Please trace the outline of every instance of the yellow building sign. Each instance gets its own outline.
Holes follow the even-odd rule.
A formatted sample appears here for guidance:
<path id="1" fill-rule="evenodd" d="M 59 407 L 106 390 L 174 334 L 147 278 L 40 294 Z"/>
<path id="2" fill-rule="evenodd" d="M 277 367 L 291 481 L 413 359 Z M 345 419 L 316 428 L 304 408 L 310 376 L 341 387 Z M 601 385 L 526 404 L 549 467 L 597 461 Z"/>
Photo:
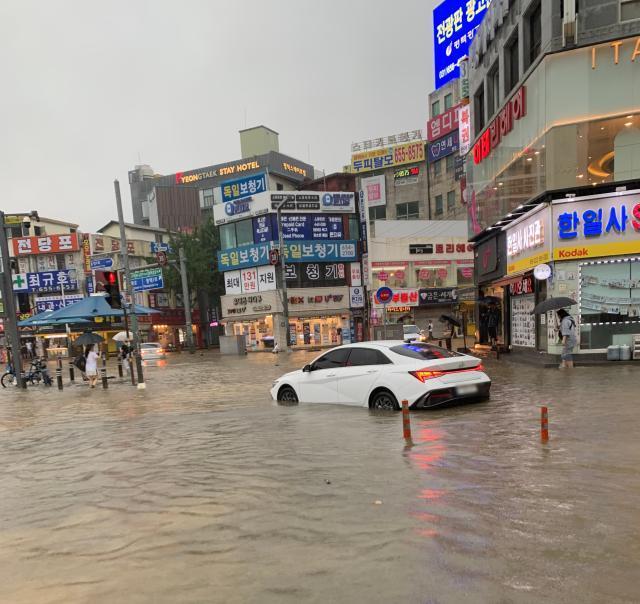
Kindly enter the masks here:
<path id="1" fill-rule="evenodd" d="M 360 152 L 353 154 L 351 158 L 351 172 L 355 173 L 359 173 L 416 162 L 424 161 L 425 157 L 425 146 L 423 140 L 392 146 L 378 148 Z"/>

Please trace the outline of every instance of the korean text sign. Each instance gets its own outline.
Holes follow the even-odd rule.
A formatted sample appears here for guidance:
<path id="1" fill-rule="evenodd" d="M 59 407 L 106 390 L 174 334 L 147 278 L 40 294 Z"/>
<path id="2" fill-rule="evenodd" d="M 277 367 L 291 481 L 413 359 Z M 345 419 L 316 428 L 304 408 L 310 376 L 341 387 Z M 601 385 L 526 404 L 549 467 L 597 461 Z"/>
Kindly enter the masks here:
<path id="1" fill-rule="evenodd" d="M 427 122 L 427 140 L 430 142 L 442 137 L 457 129 L 459 124 L 459 109 L 463 106 L 459 104 L 438 115 Z"/>
<path id="2" fill-rule="evenodd" d="M 59 309 L 76 303 L 83 299 L 82 294 L 69 294 L 64 299 L 60 296 L 49 296 L 37 298 L 35 301 L 36 309 L 38 313 L 46 311 L 55 311 Z"/>
<path id="3" fill-rule="evenodd" d="M 467 56 L 469 47 L 492 0 L 446 0 L 433 10 L 435 89 L 439 88 L 450 80 L 459 77 L 459 70 L 458 63 L 463 57 Z"/>
<path id="4" fill-rule="evenodd" d="M 77 289 L 78 285 L 75 269 L 69 270 L 61 270 L 19 274 L 13 276 L 14 291 L 19 291 L 32 293 L 45 292 L 59 292 L 64 287 L 65 291 Z"/>
<path id="5" fill-rule="evenodd" d="M 553 239 L 554 248 L 553 253 L 554 260 L 568 260 L 640 253 L 640 192 L 636 191 L 626 195 L 615 195 L 599 197 L 590 197 L 565 203 L 554 203 L 552 207 Z"/>
<path id="6" fill-rule="evenodd" d="M 263 173 L 242 178 L 221 182 L 222 201 L 226 202 L 266 191 L 266 175 Z"/>
<path id="7" fill-rule="evenodd" d="M 351 168 L 353 173 L 360 173 L 424 160 L 424 143 L 420 141 L 387 147 L 383 147 L 352 154 Z"/>
<path id="8" fill-rule="evenodd" d="M 550 209 L 546 206 L 540 210 L 506 228 L 507 258 L 507 275 L 530 269 L 540 264 L 548 262 L 551 258 L 550 223 Z"/>
<path id="9" fill-rule="evenodd" d="M 459 143 L 459 134 L 457 129 L 444 137 L 428 145 L 428 162 L 434 162 L 458 151 Z"/>
<path id="10" fill-rule="evenodd" d="M 80 248 L 77 233 L 71 234 L 21 237 L 13 239 L 13 249 L 14 255 L 22 255 L 43 254 L 65 252 L 78 251 Z"/>
<path id="11" fill-rule="evenodd" d="M 161 268 L 152 268 L 148 269 L 141 269 L 131 273 L 131 279 L 132 286 L 134 291 L 137 292 L 164 288 L 164 282 Z"/>
<path id="12" fill-rule="evenodd" d="M 357 259 L 357 242 L 352 240 L 342 240 L 333 242 L 325 241 L 302 240 L 294 242 L 289 241 L 284 244 L 284 257 L 287 262 L 318 262 L 353 261 Z M 268 243 L 260 243 L 217 252 L 219 270 L 223 271 L 264 265 L 269 264 L 269 251 L 272 245 Z"/>

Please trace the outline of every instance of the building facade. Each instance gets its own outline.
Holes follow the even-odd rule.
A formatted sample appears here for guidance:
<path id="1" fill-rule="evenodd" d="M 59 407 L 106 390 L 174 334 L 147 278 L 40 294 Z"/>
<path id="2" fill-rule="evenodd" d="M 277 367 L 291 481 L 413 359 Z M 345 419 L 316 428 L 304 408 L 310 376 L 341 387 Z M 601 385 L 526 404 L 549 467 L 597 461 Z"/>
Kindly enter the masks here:
<path id="1" fill-rule="evenodd" d="M 274 254 L 279 247 L 279 226 L 281 226 L 284 246 L 277 257 L 284 259 L 289 315 L 290 345 L 295 348 L 315 348 L 362 340 L 364 331 L 361 313 L 363 306 L 361 266 L 358 251 L 359 226 L 356 216 L 355 194 L 351 192 L 301 191 L 288 193 L 271 191 L 214 206 L 214 219 L 220 229 L 221 249 L 217 254 L 218 270 L 224 273 L 225 295 L 221 298 L 222 318 L 226 335 L 245 335 L 249 350 L 268 350 L 277 342 L 282 349 L 286 338 L 287 327 L 284 320 L 283 273 Z M 281 225 L 278 224 L 276 209 L 282 206 Z"/>
<path id="2" fill-rule="evenodd" d="M 613 211 L 620 222 L 622 209 L 602 202 L 591 212 L 586 200 L 564 212 L 555 211 L 565 200 L 590 198 L 589 187 L 594 195 L 605 195 L 617 189 L 635 189 L 640 172 L 640 78 L 636 60 L 640 55 L 640 14 L 634 14 L 634 2 L 597 2 L 517 0 L 510 2 L 493 2 L 470 48 L 469 83 L 471 102 L 472 147 L 466 158 L 469 236 L 476 242 L 476 273 L 478 284 L 493 313 L 499 314 L 499 338 L 512 349 L 527 348 L 556 353 L 553 317 L 533 317 L 527 313 L 532 303 L 553 295 L 581 295 L 588 258 L 582 271 L 579 257 L 554 257 L 563 246 L 555 237 L 568 220 L 591 242 L 603 220 L 606 233 L 631 233 L 632 222 L 607 223 Z M 581 352 L 597 352 L 623 334 L 609 319 L 594 326 L 592 309 L 579 305 L 573 311 L 579 324 Z M 552 279 L 533 279 L 533 263 L 552 265 Z M 621 267 L 626 261 L 620 252 L 614 262 Z M 488 331 L 480 316 L 480 334 Z M 636 207 L 627 199 L 627 211 Z M 595 296 L 613 299 L 600 291 Z M 594 214 L 596 226 L 589 224 Z M 549 209 L 539 209 L 546 202 Z"/>
<path id="3" fill-rule="evenodd" d="M 313 166 L 279 152 L 278 133 L 263 126 L 240 131 L 242 158 L 224 163 L 165 175 L 156 175 L 149 166 L 137 166 L 129 174 L 134 223 L 162 229 L 181 230 L 193 229 L 205 218 L 212 215 L 212 206 L 269 190 L 295 190 L 303 181 L 315 179 Z"/>

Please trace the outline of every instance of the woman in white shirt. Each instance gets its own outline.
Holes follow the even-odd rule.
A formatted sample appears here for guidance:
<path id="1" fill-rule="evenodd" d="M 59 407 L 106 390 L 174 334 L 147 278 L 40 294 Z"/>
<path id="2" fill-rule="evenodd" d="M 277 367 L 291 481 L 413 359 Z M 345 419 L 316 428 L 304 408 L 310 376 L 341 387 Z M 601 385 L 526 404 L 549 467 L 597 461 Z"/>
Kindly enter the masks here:
<path id="1" fill-rule="evenodd" d="M 97 361 L 99 357 L 98 353 L 94 351 L 94 345 L 89 345 L 86 349 L 85 356 L 86 364 L 85 373 L 89 379 L 91 389 L 95 387 L 97 380 Z"/>

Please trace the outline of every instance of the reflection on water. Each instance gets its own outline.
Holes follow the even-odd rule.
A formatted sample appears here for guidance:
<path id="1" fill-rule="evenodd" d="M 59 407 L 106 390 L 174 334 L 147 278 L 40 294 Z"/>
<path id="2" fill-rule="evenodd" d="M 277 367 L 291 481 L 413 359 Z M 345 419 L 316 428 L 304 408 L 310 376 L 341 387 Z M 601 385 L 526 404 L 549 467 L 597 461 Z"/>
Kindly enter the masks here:
<path id="1" fill-rule="evenodd" d="M 490 403 L 412 414 L 414 448 L 404 448 L 400 415 L 329 405 L 279 406 L 267 398 L 272 378 L 308 360 L 305 354 L 295 354 L 276 368 L 272 354 L 241 357 L 170 355 L 165 366 L 146 366 L 147 390 L 139 391 L 116 378 L 106 391 L 82 387 L 0 392 L 0 464 L 2 468 L 0 510 L 0 601 L 5 602 L 484 602 L 632 602 L 637 596 L 640 490 L 633 367 L 611 367 L 567 373 L 508 365 L 488 365 L 495 384 Z M 551 441 L 539 444 L 539 404 L 549 405 Z"/>

